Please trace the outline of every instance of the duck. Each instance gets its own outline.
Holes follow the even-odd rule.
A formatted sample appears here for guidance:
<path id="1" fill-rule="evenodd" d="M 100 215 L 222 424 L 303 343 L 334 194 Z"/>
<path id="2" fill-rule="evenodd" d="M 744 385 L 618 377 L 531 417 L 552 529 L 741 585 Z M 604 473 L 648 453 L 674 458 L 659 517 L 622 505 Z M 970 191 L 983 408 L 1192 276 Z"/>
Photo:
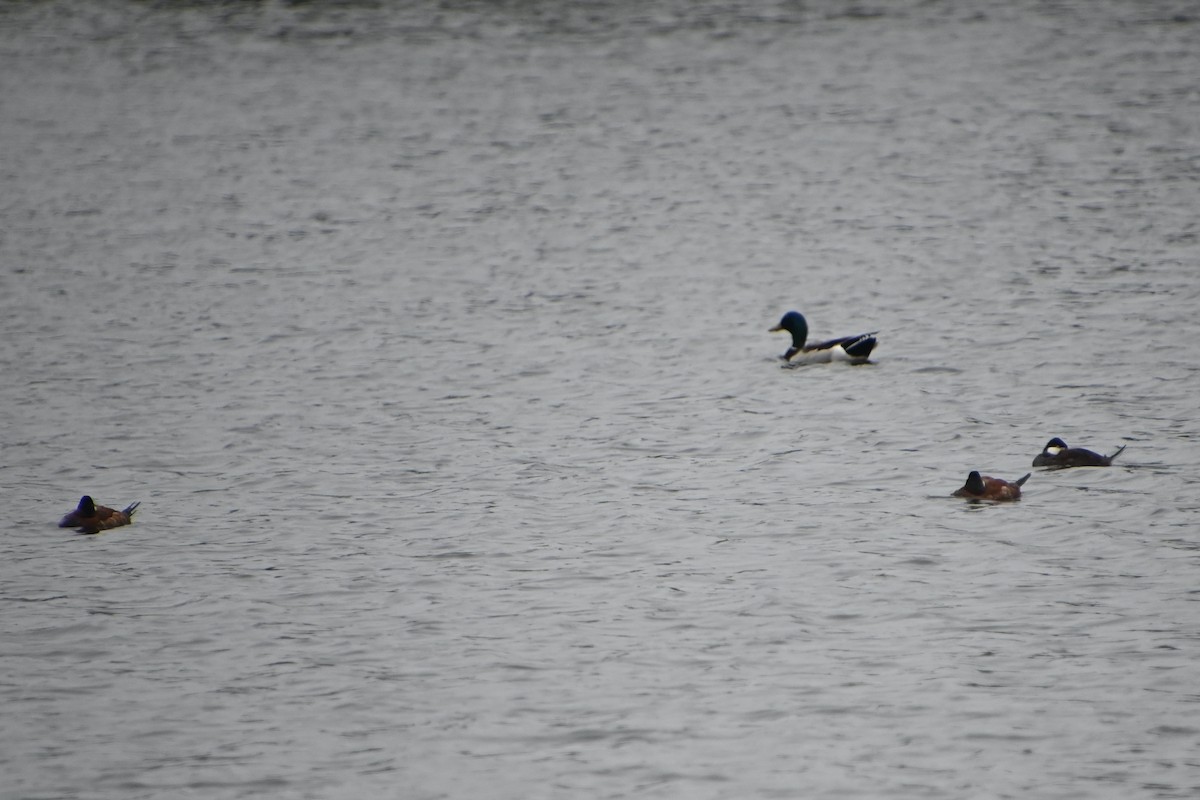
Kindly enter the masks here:
<path id="1" fill-rule="evenodd" d="M 808 325 L 804 316 L 796 311 L 790 311 L 785 314 L 777 325 L 769 329 L 769 332 L 788 331 L 792 336 L 792 345 L 780 358 L 786 362 L 785 366 L 797 366 L 802 364 L 825 363 L 832 361 L 846 361 L 853 364 L 867 363 L 871 352 L 876 347 L 877 341 L 875 337 L 878 331 L 833 339 L 813 344 L 806 344 L 808 335 Z"/>
<path id="2" fill-rule="evenodd" d="M 977 471 L 971 471 L 964 486 L 954 492 L 952 496 L 976 500 L 1005 501 L 1020 499 L 1021 493 L 1021 487 L 1031 475 L 1028 473 L 1016 481 L 1011 482 L 990 476 L 983 476 Z"/>
<path id="3" fill-rule="evenodd" d="M 95 534 L 102 530 L 106 530 L 131 524 L 133 516 L 141 502 L 135 502 L 120 511 L 104 506 L 97 506 L 89 495 L 85 495 L 80 500 L 77 508 L 65 516 L 59 523 L 60 528 L 77 528 L 80 533 Z"/>
<path id="4" fill-rule="evenodd" d="M 1061 438 L 1055 437 L 1048 442 L 1041 453 L 1034 459 L 1032 465 L 1036 467 L 1061 468 L 1080 467 L 1094 467 L 1109 466 L 1114 459 L 1124 451 L 1125 445 L 1120 446 L 1113 454 L 1107 456 L 1082 448 L 1070 448 Z"/>

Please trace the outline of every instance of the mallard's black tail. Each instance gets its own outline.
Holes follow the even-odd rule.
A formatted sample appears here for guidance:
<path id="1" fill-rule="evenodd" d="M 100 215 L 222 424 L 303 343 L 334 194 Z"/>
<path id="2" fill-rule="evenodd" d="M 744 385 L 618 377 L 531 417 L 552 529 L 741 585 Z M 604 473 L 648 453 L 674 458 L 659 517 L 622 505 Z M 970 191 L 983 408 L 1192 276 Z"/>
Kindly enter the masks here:
<path id="1" fill-rule="evenodd" d="M 844 350 L 848 356 L 855 358 L 867 358 L 878 343 L 873 332 L 868 334 L 864 334 L 852 341 L 847 342 L 842 345 Z"/>

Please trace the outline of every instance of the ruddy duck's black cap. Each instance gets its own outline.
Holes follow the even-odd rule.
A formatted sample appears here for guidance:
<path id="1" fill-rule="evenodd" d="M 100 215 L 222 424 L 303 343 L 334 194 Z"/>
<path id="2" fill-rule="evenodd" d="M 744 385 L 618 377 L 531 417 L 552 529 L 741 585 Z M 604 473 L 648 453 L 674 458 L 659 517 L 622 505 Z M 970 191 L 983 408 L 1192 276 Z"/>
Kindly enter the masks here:
<path id="1" fill-rule="evenodd" d="M 986 489 L 980 473 L 977 471 L 971 471 L 963 488 L 972 494 L 978 495 L 982 495 Z"/>

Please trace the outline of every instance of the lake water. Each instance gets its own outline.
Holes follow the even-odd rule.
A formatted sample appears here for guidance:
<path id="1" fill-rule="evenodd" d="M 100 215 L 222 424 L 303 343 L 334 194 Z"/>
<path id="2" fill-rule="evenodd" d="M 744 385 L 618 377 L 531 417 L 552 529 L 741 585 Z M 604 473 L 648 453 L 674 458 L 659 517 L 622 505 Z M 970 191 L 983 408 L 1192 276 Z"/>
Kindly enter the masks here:
<path id="1" fill-rule="evenodd" d="M 7 527 L 0 548 L 0 798 L 114 798 L 1188 798 L 1200 795 L 1200 357 L 1200 14 L 1190 2 L 608 2 L 204 4 L 54 1 L 0 8 L 0 414 Z M 1015 480 L 1054 435 L 1101 452 L 1128 447 L 1112 468 L 1034 473 L 1019 504 L 973 505 L 948 497 L 973 469 Z M 880 330 L 873 364 L 779 369 L 785 338 L 766 330 L 792 307 L 807 314 L 815 338 Z M 111 507 L 142 501 L 134 525 L 89 538 L 54 526 L 85 492 Z"/>

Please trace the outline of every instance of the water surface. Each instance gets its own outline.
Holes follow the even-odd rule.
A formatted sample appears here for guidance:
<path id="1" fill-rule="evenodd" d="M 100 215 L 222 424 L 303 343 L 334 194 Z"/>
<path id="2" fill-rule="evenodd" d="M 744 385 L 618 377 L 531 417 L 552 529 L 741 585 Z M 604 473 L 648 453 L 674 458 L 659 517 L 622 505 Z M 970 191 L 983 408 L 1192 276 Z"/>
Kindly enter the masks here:
<path id="1" fill-rule="evenodd" d="M 9 528 L 0 548 L 0 765 L 3 797 L 829 797 L 1192 798 L 1200 788 L 1197 435 L 1200 169 L 1200 20 L 1188 4 L 723 3 L 175 5 L 61 0 L 0 10 L 0 221 L 0 409 Z M 1019 504 L 975 507 L 949 498 L 971 469 L 1017 479 L 1053 435 L 1102 451 L 1128 446 L 1113 468 L 1034 473 Z M 873 365 L 778 369 L 786 342 L 765 332 L 791 307 L 804 311 L 817 337 L 881 330 Z M 53 527 L 84 492 L 111 506 L 143 501 L 134 526 L 87 538 Z"/>

